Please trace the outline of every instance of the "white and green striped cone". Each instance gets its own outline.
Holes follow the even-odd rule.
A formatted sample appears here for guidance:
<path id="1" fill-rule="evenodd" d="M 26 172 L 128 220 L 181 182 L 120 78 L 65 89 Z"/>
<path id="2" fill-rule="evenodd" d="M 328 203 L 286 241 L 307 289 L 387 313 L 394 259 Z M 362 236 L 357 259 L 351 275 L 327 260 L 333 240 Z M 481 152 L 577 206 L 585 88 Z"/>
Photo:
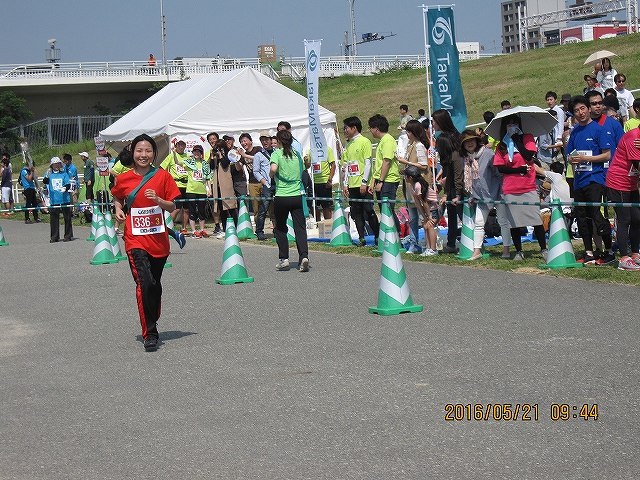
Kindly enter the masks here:
<path id="1" fill-rule="evenodd" d="M 115 228 L 110 211 L 107 210 L 106 214 L 104 216 L 105 220 L 105 224 L 109 238 L 112 249 L 113 255 L 116 260 L 126 260 L 127 256 L 123 254 L 119 244 L 118 238 L 115 231 Z"/>
<path id="2" fill-rule="evenodd" d="M 93 259 L 89 262 L 93 265 L 109 264 L 118 262 L 118 260 L 114 257 L 104 218 L 98 209 L 97 216 L 94 212 L 94 218 L 98 216 L 93 253 Z"/>
<path id="3" fill-rule="evenodd" d="M 254 277 L 249 277 L 245 266 L 243 256 L 240 247 L 235 226 L 232 218 L 228 218 L 226 227 L 223 257 L 221 274 L 220 278 L 215 279 L 215 282 L 222 285 L 226 285 L 238 283 L 250 283 L 254 281 Z"/>
<path id="4" fill-rule="evenodd" d="M 333 216 L 331 237 L 329 245 L 333 247 L 352 246 L 353 244 L 347 227 L 347 223 L 342 204 L 341 196 L 338 196 L 335 201 L 334 214 Z"/>
<path id="5" fill-rule="evenodd" d="M 251 239 L 258 237 L 254 234 L 250 216 L 244 199 L 246 197 L 242 196 L 237 200 L 239 201 L 238 222 L 237 231 L 237 235 L 239 239 Z"/>
<path id="6" fill-rule="evenodd" d="M 385 237 L 379 288 L 378 303 L 376 307 L 369 307 L 369 312 L 385 316 L 404 313 L 419 312 L 423 311 L 423 306 L 413 304 L 400 252 L 400 245 L 388 202 L 383 202 L 382 207 L 382 220 L 380 225 L 382 229 L 386 221 L 387 232 Z"/>
<path id="7" fill-rule="evenodd" d="M 294 242 L 296 241 L 295 232 L 294 226 L 291 214 L 289 213 L 287 220 L 287 241 L 290 242 Z"/>
<path id="8" fill-rule="evenodd" d="M 564 219 L 561 206 L 557 200 L 551 206 L 552 212 L 549 233 L 549 249 L 547 257 L 547 263 L 538 266 L 542 269 L 546 269 L 583 268 L 583 263 L 576 262 L 575 255 L 573 249 Z"/>
<path id="9" fill-rule="evenodd" d="M 174 226 L 174 224 L 170 213 L 163 209 L 163 213 L 165 221 L 166 228 L 169 229 L 173 230 Z M 172 265 L 169 261 L 165 262 L 164 268 L 170 268 L 173 266 Z"/>
<path id="10" fill-rule="evenodd" d="M 387 234 L 391 231 L 396 233 L 396 238 L 398 238 L 398 234 L 388 201 L 388 197 L 383 197 L 382 202 L 383 200 L 382 206 L 387 205 L 387 209 L 381 208 L 381 217 L 379 225 L 379 231 L 377 248 L 371 251 L 375 254 L 383 254 Z M 406 252 L 406 249 L 399 247 L 399 251 L 402 253 Z M 386 214 L 388 218 L 384 218 Z"/>
<path id="11" fill-rule="evenodd" d="M 461 233 L 460 248 L 459 253 L 455 257 L 462 260 L 468 260 L 473 256 L 474 250 L 475 211 L 476 205 L 472 207 L 466 198 L 463 205 L 463 213 Z M 483 259 L 490 256 L 487 254 L 483 253 Z"/>
<path id="12" fill-rule="evenodd" d="M 1 226 L 0 228 L 0 246 L 8 246 L 8 244 L 5 239 L 4 236 Z"/>
<path id="13" fill-rule="evenodd" d="M 174 225 L 173 220 L 171 215 L 168 211 L 164 210 L 163 210 L 166 227 L 172 230 L 174 229 Z"/>
<path id="14" fill-rule="evenodd" d="M 287 241 L 290 242 L 295 242 L 296 240 L 295 236 L 295 232 L 292 218 L 290 213 L 287 218 L 286 224 L 287 226 Z M 276 239 L 274 235 L 274 237 L 271 241 L 276 242 Z"/>
<path id="15" fill-rule="evenodd" d="M 95 241 L 95 238 L 98 225 L 98 215 L 101 213 L 97 205 L 94 205 L 92 211 L 92 216 L 91 229 L 90 236 L 85 240 L 90 241 Z M 87 208 L 91 208 L 89 207 L 84 207 Z"/>

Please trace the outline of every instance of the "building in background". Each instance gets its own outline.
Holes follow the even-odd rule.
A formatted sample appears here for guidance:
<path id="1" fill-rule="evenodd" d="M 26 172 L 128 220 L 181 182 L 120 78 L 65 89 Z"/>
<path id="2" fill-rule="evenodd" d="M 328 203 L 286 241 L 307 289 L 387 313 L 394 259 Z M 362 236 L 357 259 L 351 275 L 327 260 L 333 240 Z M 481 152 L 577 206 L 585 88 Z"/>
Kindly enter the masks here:
<path id="1" fill-rule="evenodd" d="M 459 53 L 459 61 L 461 62 L 473 60 L 476 60 L 480 58 L 480 52 L 481 48 L 479 42 L 461 42 L 457 41 L 456 44 L 457 49 Z"/>
<path id="2" fill-rule="evenodd" d="M 585 2 L 585 0 L 576 0 L 572 5 L 563 0 L 515 0 L 501 3 L 502 41 L 502 53 L 511 53 L 553 45 L 592 40 L 631 33 L 638 31 L 637 16 L 638 0 L 612 0 L 596 2 Z M 620 15 L 620 11 L 627 19 L 626 25 L 612 17 L 608 20 L 602 20 L 610 15 Z"/>
<path id="3" fill-rule="evenodd" d="M 527 16 L 540 15 L 567 9 L 566 1 L 562 0 L 516 0 L 516 1 L 501 2 L 502 46 L 502 53 L 512 53 L 520 51 L 521 40 L 519 30 L 519 23 L 521 18 Z M 545 44 L 549 45 L 560 44 L 560 38 L 559 31 L 566 26 L 566 22 L 558 22 L 527 30 L 527 37 L 526 41 L 529 49 L 541 48 Z"/>
<path id="4" fill-rule="evenodd" d="M 627 34 L 627 23 L 622 23 L 615 22 L 611 23 L 591 24 L 586 24 L 573 27 L 568 27 L 560 31 L 560 40 L 562 44 L 594 40 L 602 38 L 609 38 Z"/>

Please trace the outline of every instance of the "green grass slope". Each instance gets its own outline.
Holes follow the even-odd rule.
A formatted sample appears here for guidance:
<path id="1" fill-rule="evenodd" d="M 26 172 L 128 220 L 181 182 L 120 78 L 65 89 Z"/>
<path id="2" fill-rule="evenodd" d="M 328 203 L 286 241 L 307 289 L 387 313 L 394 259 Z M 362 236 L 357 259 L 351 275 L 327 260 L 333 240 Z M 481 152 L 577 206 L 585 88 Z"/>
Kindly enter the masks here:
<path id="1" fill-rule="evenodd" d="M 627 75 L 627 89 L 640 88 L 640 33 L 620 37 L 545 48 L 514 54 L 499 56 L 461 63 L 461 75 L 470 124 L 482 122 L 482 113 L 487 110 L 497 112 L 501 101 L 507 99 L 514 105 L 535 105 L 546 107 L 544 96 L 548 90 L 555 91 L 559 97 L 564 93 L 581 94 L 585 84 L 583 76 L 592 71 L 593 65 L 584 65 L 584 61 L 592 53 L 599 50 L 610 50 L 619 56 L 612 58 L 612 65 L 618 72 Z M 380 113 L 386 116 L 392 125 L 391 133 L 395 134 L 395 124 L 399 114 L 399 105 L 406 104 L 410 107 L 410 113 L 415 117 L 419 108 L 427 109 L 426 79 L 424 70 L 402 70 L 366 77 L 343 76 L 332 79 L 322 79 L 320 86 L 320 104 L 336 113 L 339 122 L 350 115 L 357 115 L 365 122 L 373 114 Z M 283 80 L 286 85 L 305 96 L 305 85 Z"/>

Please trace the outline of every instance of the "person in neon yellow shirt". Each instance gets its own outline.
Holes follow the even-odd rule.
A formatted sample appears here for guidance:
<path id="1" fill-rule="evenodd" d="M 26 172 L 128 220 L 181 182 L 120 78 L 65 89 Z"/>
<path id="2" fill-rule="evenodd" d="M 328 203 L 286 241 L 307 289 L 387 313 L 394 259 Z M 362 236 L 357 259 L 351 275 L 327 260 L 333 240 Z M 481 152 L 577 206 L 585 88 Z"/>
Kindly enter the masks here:
<path id="1" fill-rule="evenodd" d="M 343 130 L 347 143 L 341 159 L 344 172 L 344 185 L 343 192 L 345 196 L 350 198 L 350 213 L 355 223 L 359 238 L 358 246 L 366 246 L 366 241 L 364 237 L 365 222 L 367 220 L 377 239 L 379 232 L 379 222 L 372 205 L 374 204 L 367 202 L 373 200 L 373 195 L 368 190 L 368 185 L 374 180 L 371 173 L 372 155 L 372 144 L 367 138 L 361 135 L 362 125 L 358 117 L 352 116 L 344 120 Z"/>
<path id="2" fill-rule="evenodd" d="M 400 180 L 398 159 L 396 157 L 396 140 L 388 133 L 389 125 L 388 120 L 380 114 L 376 114 L 368 120 L 369 129 L 374 138 L 379 140 L 376 150 L 376 158 L 374 166 L 374 177 L 377 180 L 374 187 L 378 201 L 385 197 L 390 201 L 390 206 L 396 228 L 399 233 L 400 227 L 398 219 L 395 213 L 395 201 Z"/>
<path id="3" fill-rule="evenodd" d="M 122 174 L 125 173 L 133 168 L 133 157 L 129 149 L 129 147 L 125 147 L 118 155 L 116 161 L 110 170 L 110 173 L 113 177 L 113 184 L 111 187 L 112 189 L 117 181 L 117 177 Z M 122 222 L 116 218 L 115 221 L 116 227 L 115 231 L 118 236 L 122 234 L 120 227 L 122 226 Z"/>
<path id="4" fill-rule="evenodd" d="M 174 223 L 176 223 L 181 209 L 183 210 L 182 219 L 182 233 L 187 234 L 186 225 L 188 221 L 189 215 L 186 199 L 186 192 L 188 173 L 182 166 L 181 162 L 189 158 L 189 154 L 185 153 L 186 143 L 182 140 L 178 140 L 170 153 L 161 163 L 160 168 L 168 172 L 174 179 L 182 195 L 176 201 L 176 210 L 173 211 L 172 216 Z"/>
<path id="5" fill-rule="evenodd" d="M 640 99 L 635 99 L 632 105 L 632 109 L 635 113 L 635 117 L 629 118 L 624 124 L 624 131 L 625 133 L 631 130 L 640 126 Z"/>
<path id="6" fill-rule="evenodd" d="M 211 195 L 211 183 L 210 185 L 211 173 L 209 163 L 203 160 L 204 152 L 202 145 L 195 145 L 192 150 L 193 158 L 189 158 L 181 162 L 181 165 L 189 172 L 186 190 L 187 198 L 189 202 L 189 221 L 192 232 L 192 237 L 197 238 L 207 238 L 210 236 L 205 229 L 205 201 L 206 197 Z M 196 231 L 195 222 L 199 221 L 200 232 Z"/>
<path id="7" fill-rule="evenodd" d="M 320 160 L 319 163 L 311 164 L 312 155 L 309 149 L 304 158 L 305 168 L 312 167 L 314 187 L 314 193 L 315 197 L 332 198 L 333 193 L 332 191 L 333 185 L 332 181 L 336 167 L 334 154 L 331 148 L 327 146 L 327 156 L 326 160 Z M 333 204 L 333 200 L 317 200 L 323 210 L 323 215 L 325 220 L 332 218 Z M 314 217 L 318 218 L 318 211 Z"/>

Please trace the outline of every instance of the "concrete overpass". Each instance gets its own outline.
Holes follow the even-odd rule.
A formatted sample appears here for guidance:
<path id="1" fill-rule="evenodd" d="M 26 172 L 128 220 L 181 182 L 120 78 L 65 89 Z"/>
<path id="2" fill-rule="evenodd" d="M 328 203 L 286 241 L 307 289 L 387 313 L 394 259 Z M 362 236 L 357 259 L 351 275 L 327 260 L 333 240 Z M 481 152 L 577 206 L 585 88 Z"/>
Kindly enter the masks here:
<path id="1" fill-rule="evenodd" d="M 291 57 L 274 64 L 278 71 L 270 64 L 261 63 L 257 58 L 181 58 L 169 61 L 166 66 L 149 66 L 146 61 L 98 62 L 22 65 L 0 65 L 0 91 L 9 90 L 28 101 L 26 107 L 34 112 L 35 118 L 105 114 L 115 114 L 129 110 L 148 98 L 157 88 L 156 84 L 220 73 L 249 66 L 276 80 L 284 76 L 300 82 L 305 78 L 305 57 Z M 356 75 L 369 75 L 389 69 L 407 67 L 421 69 L 426 69 L 426 58 L 421 55 L 348 56 L 320 57 L 320 76 L 325 77 L 337 77 L 345 74 Z M 479 46 L 476 52 L 460 51 L 460 61 L 479 59 Z"/>
<path id="2" fill-rule="evenodd" d="M 209 59 L 201 65 L 194 61 L 186 65 L 176 59 L 165 67 L 157 66 L 150 67 L 146 62 L 117 62 L 23 65 L 0 65 L 0 90 L 11 90 L 18 96 L 27 100 L 26 108 L 34 112 L 35 118 L 58 116 L 93 115 L 107 113 L 116 113 L 130 109 L 145 100 L 158 89 L 153 87 L 160 83 L 177 81 L 188 77 L 192 78 L 227 71 L 246 66 L 261 68 L 256 59 L 246 60 L 235 59 L 231 60 L 221 59 Z"/>

